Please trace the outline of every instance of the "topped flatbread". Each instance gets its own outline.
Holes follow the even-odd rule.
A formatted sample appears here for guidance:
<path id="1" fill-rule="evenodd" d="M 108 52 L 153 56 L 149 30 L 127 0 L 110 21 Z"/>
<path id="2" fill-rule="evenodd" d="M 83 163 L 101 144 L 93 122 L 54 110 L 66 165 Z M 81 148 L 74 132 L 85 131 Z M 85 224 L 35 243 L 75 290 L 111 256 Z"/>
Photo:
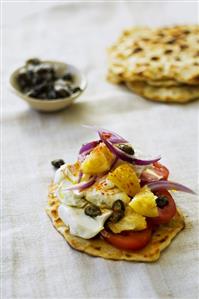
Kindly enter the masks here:
<path id="1" fill-rule="evenodd" d="M 51 162 L 57 169 L 54 180 L 51 184 L 49 189 L 48 204 L 46 210 L 55 227 L 64 237 L 71 247 L 79 251 L 95 256 L 116 260 L 142 261 L 149 262 L 157 260 L 161 252 L 170 244 L 172 239 L 184 228 L 184 218 L 177 208 L 173 197 L 168 190 L 173 190 L 194 193 L 192 190 L 180 184 L 168 180 L 169 172 L 167 168 L 158 162 L 161 158 L 147 159 L 140 158 L 137 152 L 127 140 L 115 133 L 104 129 L 96 129 L 99 135 L 99 139 L 83 145 L 79 151 L 78 160 L 73 164 L 65 163 L 62 159 Z"/>

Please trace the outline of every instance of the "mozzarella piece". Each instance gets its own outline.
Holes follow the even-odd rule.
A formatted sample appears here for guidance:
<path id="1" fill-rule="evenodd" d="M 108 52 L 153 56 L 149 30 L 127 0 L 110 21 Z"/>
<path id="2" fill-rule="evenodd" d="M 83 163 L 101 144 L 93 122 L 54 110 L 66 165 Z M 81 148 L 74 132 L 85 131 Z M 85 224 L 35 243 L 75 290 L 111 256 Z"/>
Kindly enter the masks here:
<path id="1" fill-rule="evenodd" d="M 66 166 L 65 164 L 61 166 L 55 173 L 54 182 L 55 184 L 59 184 L 64 178 L 65 177 L 64 174 L 64 170 Z"/>
<path id="2" fill-rule="evenodd" d="M 111 208 L 114 202 L 119 199 L 123 201 L 126 204 L 128 204 L 130 200 L 130 198 L 125 194 L 127 193 L 122 192 L 116 187 L 109 189 L 100 189 L 93 186 L 86 191 L 85 196 L 88 201 L 100 207 L 106 207 Z"/>
<path id="3" fill-rule="evenodd" d="M 86 205 L 86 201 L 84 198 L 84 192 L 80 192 L 76 190 L 65 190 L 66 187 L 70 185 L 71 185 L 71 183 L 66 181 L 64 181 L 61 183 L 60 184 L 55 192 L 56 197 L 58 198 L 60 202 L 66 205 L 80 208 L 85 206 Z"/>
<path id="4" fill-rule="evenodd" d="M 99 216 L 93 218 L 85 214 L 83 209 L 70 207 L 64 205 L 60 205 L 58 209 L 58 214 L 61 219 L 69 228 L 71 234 L 85 239 L 89 239 L 95 236 L 104 228 L 104 224 L 107 219 L 111 215 L 112 211 L 108 211 Z"/>
<path id="5" fill-rule="evenodd" d="M 59 184 L 62 180 L 67 180 L 72 183 L 77 183 L 78 176 L 79 170 L 79 166 L 76 162 L 75 164 L 65 164 L 63 165 L 56 171 L 54 181 L 55 184 Z"/>

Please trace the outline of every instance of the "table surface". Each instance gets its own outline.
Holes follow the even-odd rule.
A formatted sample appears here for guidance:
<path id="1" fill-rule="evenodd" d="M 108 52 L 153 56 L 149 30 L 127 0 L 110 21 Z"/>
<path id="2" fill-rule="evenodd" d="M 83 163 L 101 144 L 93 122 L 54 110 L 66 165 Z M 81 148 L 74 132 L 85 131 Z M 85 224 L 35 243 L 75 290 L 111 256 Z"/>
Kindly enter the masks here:
<path id="1" fill-rule="evenodd" d="M 2 26 L 3 32 L 2 105 L 3 151 L 2 168 L 3 190 L 2 228 L 3 246 L 2 298 L 114 298 L 198 298 L 198 269 L 197 258 L 198 232 L 197 223 L 198 201 L 197 197 L 181 193 L 176 195 L 176 200 L 186 218 L 186 228 L 172 243 L 157 262 L 149 264 L 106 260 L 89 256 L 71 249 L 53 227 L 45 212 L 48 185 L 53 175 L 53 170 L 49 162 L 56 158 L 63 158 L 67 161 L 74 161 L 81 144 L 95 138 L 95 133 L 81 126 L 83 124 L 97 125 L 117 132 L 138 146 L 146 153 L 161 154 L 163 163 L 169 167 L 172 180 L 183 183 L 196 190 L 198 179 L 198 102 L 193 102 L 186 105 L 172 105 L 150 102 L 106 81 L 106 49 L 116 38 L 123 28 L 133 25 L 148 25 L 152 26 L 193 23 L 197 23 L 197 2 L 146 2 L 124 3 L 65 3 L 48 6 L 37 5 L 37 9 L 31 10 L 34 2 L 29 2 L 25 15 L 18 14 L 25 9 L 24 3 L 12 4 L 4 4 L 3 9 L 4 22 Z M 26 104 L 11 92 L 8 82 L 10 73 L 28 58 L 36 56 L 45 59 L 55 59 L 74 64 L 85 72 L 89 83 L 86 91 L 78 101 L 69 108 L 61 112 L 50 114 L 39 113 L 30 109 Z"/>

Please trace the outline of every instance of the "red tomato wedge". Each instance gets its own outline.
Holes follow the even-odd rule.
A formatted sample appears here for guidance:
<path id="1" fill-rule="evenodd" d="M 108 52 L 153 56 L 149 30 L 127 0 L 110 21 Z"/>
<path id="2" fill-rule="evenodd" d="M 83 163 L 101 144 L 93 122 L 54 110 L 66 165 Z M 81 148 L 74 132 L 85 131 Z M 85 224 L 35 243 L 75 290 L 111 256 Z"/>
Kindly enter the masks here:
<path id="1" fill-rule="evenodd" d="M 147 245 L 151 238 L 151 232 L 152 234 L 150 227 L 146 229 L 141 231 L 125 231 L 119 234 L 115 234 L 104 229 L 101 232 L 102 237 L 109 243 L 114 246 L 121 249 L 126 250 L 137 250 L 141 249 Z"/>
<path id="2" fill-rule="evenodd" d="M 142 179 L 140 180 L 147 183 L 148 182 L 159 180 L 167 180 L 169 175 L 169 171 L 165 166 L 158 162 L 154 162 L 152 166 L 145 170 L 143 172 L 140 178 Z"/>
<path id="3" fill-rule="evenodd" d="M 166 190 L 158 190 L 160 191 L 156 191 L 155 194 L 157 196 L 164 196 L 166 197 L 168 201 L 168 205 L 162 208 L 158 208 L 158 210 L 159 216 L 152 218 L 150 218 L 150 222 L 152 222 L 152 224 L 164 224 L 169 222 L 171 218 L 173 218 L 176 213 L 176 206 L 174 201 L 170 193 Z"/>

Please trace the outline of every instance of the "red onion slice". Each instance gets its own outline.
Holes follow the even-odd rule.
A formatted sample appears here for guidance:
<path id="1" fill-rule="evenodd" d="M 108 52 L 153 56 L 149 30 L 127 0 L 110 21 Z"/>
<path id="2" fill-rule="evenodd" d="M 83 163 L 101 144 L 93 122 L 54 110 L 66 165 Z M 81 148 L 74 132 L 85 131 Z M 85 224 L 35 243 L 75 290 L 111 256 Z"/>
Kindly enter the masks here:
<path id="1" fill-rule="evenodd" d="M 86 144 L 82 145 L 82 147 L 80 149 L 79 154 L 83 154 L 83 153 L 87 154 L 88 153 L 98 145 L 101 141 L 99 140 L 95 141 L 92 141 Z"/>
<path id="2" fill-rule="evenodd" d="M 152 190 L 150 191 L 157 191 L 161 189 L 172 190 L 180 191 L 192 194 L 197 194 L 194 191 L 187 187 L 181 184 L 170 181 L 165 180 L 161 180 L 159 181 L 155 181 L 148 183 L 147 182 L 147 186 Z"/>
<path id="3" fill-rule="evenodd" d="M 121 150 L 112 144 L 111 143 L 108 139 L 106 139 L 100 131 L 98 132 L 101 139 L 112 153 L 116 155 L 116 156 L 122 160 L 133 164 L 140 165 L 148 165 L 155 162 L 160 160 L 161 158 L 162 157 L 158 157 L 154 159 L 149 160 L 145 160 L 139 159 L 135 157 L 132 155 L 130 155 Z"/>
<path id="4" fill-rule="evenodd" d="M 77 182 L 80 183 L 83 175 L 83 172 L 81 170 L 79 173 Z"/>
<path id="5" fill-rule="evenodd" d="M 119 143 L 128 143 L 128 141 L 116 133 L 106 129 L 98 128 L 97 126 L 83 125 L 85 127 L 91 129 L 93 129 L 98 132 L 99 135 L 99 132 L 102 134 L 106 135 L 106 137 L 110 142 L 114 144 Z"/>
<path id="6" fill-rule="evenodd" d="M 75 190 L 79 190 L 81 191 L 91 186 L 95 183 L 97 176 L 94 176 L 90 178 L 89 181 L 85 182 L 83 182 L 73 185 L 67 187 L 62 190 L 64 191 Z"/>
<path id="7" fill-rule="evenodd" d="M 112 144 L 123 143 L 128 143 L 128 141 L 119 135 L 111 131 L 103 129 L 98 129 L 98 135 L 100 132 L 100 134 L 105 135 L 105 137 L 107 136 L 106 140 L 107 138 Z"/>

